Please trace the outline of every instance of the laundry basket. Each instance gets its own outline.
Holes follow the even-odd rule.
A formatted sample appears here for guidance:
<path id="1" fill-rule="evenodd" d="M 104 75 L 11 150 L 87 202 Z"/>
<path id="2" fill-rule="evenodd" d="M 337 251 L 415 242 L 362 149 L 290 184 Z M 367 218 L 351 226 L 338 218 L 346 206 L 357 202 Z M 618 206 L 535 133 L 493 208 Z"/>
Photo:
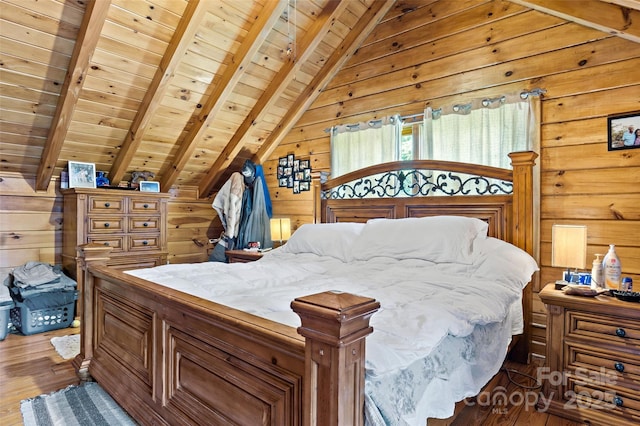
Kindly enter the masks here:
<path id="1" fill-rule="evenodd" d="M 12 323 L 21 334 L 28 335 L 69 327 L 74 319 L 75 309 L 75 300 L 68 304 L 38 309 L 30 309 L 25 302 L 15 302 L 15 307 L 11 309 L 11 319 Z M 74 291 L 76 299 L 78 291 Z"/>

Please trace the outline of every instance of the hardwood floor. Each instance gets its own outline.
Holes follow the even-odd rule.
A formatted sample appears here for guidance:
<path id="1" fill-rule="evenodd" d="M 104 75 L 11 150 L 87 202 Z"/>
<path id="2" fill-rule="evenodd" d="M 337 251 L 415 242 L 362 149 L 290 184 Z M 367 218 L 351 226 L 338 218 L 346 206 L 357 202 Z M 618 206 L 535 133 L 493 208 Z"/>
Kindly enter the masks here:
<path id="1" fill-rule="evenodd" d="M 59 356 L 49 341 L 53 337 L 79 333 L 79 328 L 66 328 L 53 331 L 26 336 L 14 334 L 8 334 L 5 340 L 0 342 L 0 422 L 3 426 L 22 425 L 22 416 L 20 410 L 20 402 L 26 399 L 58 390 L 79 382 L 74 369 L 71 365 L 71 360 L 65 360 Z"/>
<path id="2" fill-rule="evenodd" d="M 78 333 L 79 329 L 68 328 L 29 336 L 10 334 L 0 344 L 0 422 L 3 426 L 22 425 L 22 417 L 20 411 L 20 401 L 64 388 L 70 385 L 79 383 L 70 360 L 64 360 L 56 352 L 50 342 L 51 337 Z M 477 397 L 458 404 L 458 409 L 454 418 L 443 420 L 429 420 L 429 426 L 468 426 L 472 425 L 529 426 L 580 426 L 581 424 L 537 411 L 534 406 L 537 390 L 528 390 L 518 387 L 510 381 L 506 372 L 501 370 Z M 507 361 L 504 366 L 535 377 L 537 364 L 524 365 Z M 519 383 L 531 385 L 533 381 L 519 375 L 512 374 L 512 378 Z M 501 392 L 506 392 L 507 404 L 492 403 Z"/>

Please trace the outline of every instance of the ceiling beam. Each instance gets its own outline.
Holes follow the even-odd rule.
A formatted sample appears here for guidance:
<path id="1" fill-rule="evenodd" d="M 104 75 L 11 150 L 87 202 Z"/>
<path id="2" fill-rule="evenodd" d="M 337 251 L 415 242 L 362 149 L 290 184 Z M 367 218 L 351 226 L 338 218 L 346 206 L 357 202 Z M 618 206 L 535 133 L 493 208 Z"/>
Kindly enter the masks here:
<path id="1" fill-rule="evenodd" d="M 257 101 L 248 115 L 241 124 L 217 158 L 207 174 L 200 182 L 199 191 L 200 197 L 207 197 L 217 182 L 225 172 L 227 167 L 231 164 L 242 148 L 242 140 L 258 121 L 267 113 L 268 107 L 273 102 L 285 91 L 301 67 L 313 53 L 333 24 L 334 20 L 339 16 L 346 7 L 349 0 L 330 0 L 301 40 L 297 44 L 296 49 L 298 57 L 286 61 Z"/>
<path id="2" fill-rule="evenodd" d="M 73 51 L 52 122 L 47 138 L 36 177 L 36 190 L 46 191 L 49 185 L 65 139 L 82 88 L 85 80 L 91 59 L 99 39 L 112 0 L 90 0 L 87 4 L 83 18 L 76 40 Z"/>
<path id="3" fill-rule="evenodd" d="M 640 44 L 640 10 L 604 1 L 596 0 L 568 1 L 564 0 L 510 0 L 514 3 L 588 27 L 627 39 Z"/>
<path id="4" fill-rule="evenodd" d="M 350 58 L 380 21 L 394 5 L 395 0 L 387 0 L 386 2 L 378 1 L 374 2 L 369 9 L 360 19 L 355 27 L 347 36 L 326 62 L 321 70 L 298 97 L 287 115 L 281 120 L 254 157 L 255 162 L 264 163 L 270 156 L 278 145 L 285 137 L 340 69 Z"/>
<path id="5" fill-rule="evenodd" d="M 207 130 L 211 121 L 217 116 L 253 58 L 286 8 L 288 0 L 280 0 L 276 2 L 268 2 L 260 12 L 256 20 L 226 69 L 220 80 L 210 82 L 214 86 L 211 94 L 203 106 L 194 124 L 180 145 L 174 160 L 167 170 L 162 171 L 160 185 L 164 191 L 168 191 L 191 158 L 199 140 Z"/>
<path id="6" fill-rule="evenodd" d="M 193 0 L 188 3 L 177 27 L 140 105 L 124 140 L 120 150 L 110 169 L 109 178 L 116 183 L 122 180 L 132 160 L 140 146 L 147 126 L 155 112 L 160 105 L 171 80 L 173 79 L 175 70 L 179 64 L 188 48 L 207 9 L 206 5 L 207 1 Z"/>

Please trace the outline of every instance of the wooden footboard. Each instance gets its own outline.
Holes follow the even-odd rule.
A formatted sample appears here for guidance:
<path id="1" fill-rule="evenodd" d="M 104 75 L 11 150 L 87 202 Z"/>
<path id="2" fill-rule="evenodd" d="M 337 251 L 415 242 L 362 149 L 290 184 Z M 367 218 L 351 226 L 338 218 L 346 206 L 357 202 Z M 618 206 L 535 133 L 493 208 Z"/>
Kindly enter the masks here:
<path id="1" fill-rule="evenodd" d="M 73 361 L 81 377 L 96 380 L 141 424 L 237 424 L 242 425 L 363 424 L 364 366 L 364 339 L 372 331 L 368 320 L 380 306 L 374 300 L 344 293 L 323 293 L 294 300 L 292 306 L 302 319 L 301 336 L 295 329 L 208 301 L 157 285 L 104 266 L 109 250 L 103 246 L 87 245 L 79 249 L 83 269 L 81 354 Z"/>

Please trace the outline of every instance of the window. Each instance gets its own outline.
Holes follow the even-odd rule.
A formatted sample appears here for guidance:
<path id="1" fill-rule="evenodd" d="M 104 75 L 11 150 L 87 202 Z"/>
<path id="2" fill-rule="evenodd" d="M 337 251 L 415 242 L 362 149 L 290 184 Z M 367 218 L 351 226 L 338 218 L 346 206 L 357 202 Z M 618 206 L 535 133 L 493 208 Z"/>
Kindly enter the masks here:
<path id="1" fill-rule="evenodd" d="M 401 122 L 398 117 L 394 116 L 389 118 L 351 125 L 339 126 L 332 128 L 331 143 L 331 177 L 335 178 L 351 171 L 377 164 L 400 159 L 398 142 L 400 138 Z"/>
<path id="2" fill-rule="evenodd" d="M 332 177 L 336 177 L 357 169 L 385 162 L 397 160 L 430 159 L 480 164 L 503 168 L 511 168 L 508 153 L 516 151 L 538 150 L 539 106 L 539 96 L 531 96 L 542 93 L 537 90 L 532 92 L 525 92 L 492 99 L 479 99 L 463 105 L 456 105 L 436 110 L 429 108 L 425 110 L 424 119 L 406 118 L 396 116 L 374 122 L 333 127 L 331 140 Z"/>

